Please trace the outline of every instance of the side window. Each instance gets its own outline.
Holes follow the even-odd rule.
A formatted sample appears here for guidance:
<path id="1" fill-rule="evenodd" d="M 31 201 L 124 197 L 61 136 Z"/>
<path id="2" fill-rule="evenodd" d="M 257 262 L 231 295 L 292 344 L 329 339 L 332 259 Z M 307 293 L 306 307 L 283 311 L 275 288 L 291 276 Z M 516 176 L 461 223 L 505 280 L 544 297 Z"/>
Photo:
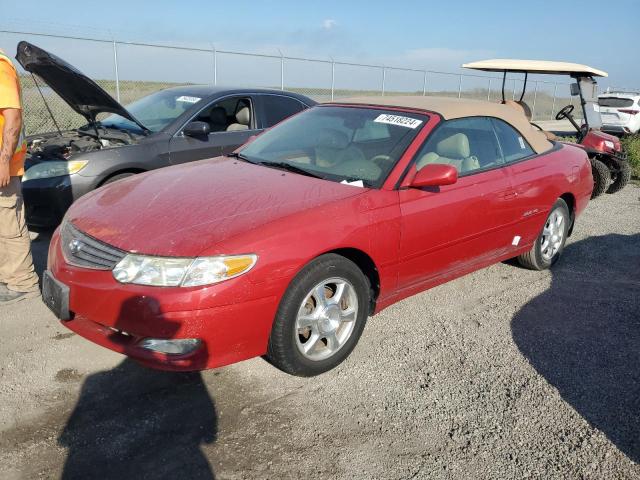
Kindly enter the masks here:
<path id="1" fill-rule="evenodd" d="M 531 156 L 535 153 L 528 143 L 519 132 L 502 120 L 496 119 L 492 119 L 495 128 L 497 137 L 498 137 L 504 158 L 507 163 L 516 161 L 523 158 Z"/>
<path id="2" fill-rule="evenodd" d="M 206 107 L 198 114 L 195 120 L 205 122 L 209 124 L 211 132 L 235 131 L 251 129 L 254 116 L 251 100 L 247 97 L 229 97 Z"/>
<path id="3" fill-rule="evenodd" d="M 264 128 L 268 128 L 278 123 L 288 117 L 306 108 L 306 106 L 296 99 L 284 96 L 276 95 L 262 95 L 262 102 L 264 109 L 264 113 L 265 123 Z"/>
<path id="4" fill-rule="evenodd" d="M 502 164 L 503 160 L 492 124 L 489 118 L 482 117 L 470 117 L 446 121 L 429 137 L 417 155 L 416 166 L 418 170 L 429 164 L 447 164 L 455 166 L 460 174 L 466 174 L 491 168 Z"/>

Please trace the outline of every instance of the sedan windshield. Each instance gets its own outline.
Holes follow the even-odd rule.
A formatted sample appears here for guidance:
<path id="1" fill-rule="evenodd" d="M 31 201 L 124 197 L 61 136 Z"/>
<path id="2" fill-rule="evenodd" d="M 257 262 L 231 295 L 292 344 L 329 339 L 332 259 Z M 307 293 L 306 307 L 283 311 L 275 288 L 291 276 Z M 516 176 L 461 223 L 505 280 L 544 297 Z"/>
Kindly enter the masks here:
<path id="1" fill-rule="evenodd" d="M 188 109 L 201 100 L 200 97 L 170 90 L 163 90 L 144 97 L 129 104 L 124 108 L 129 112 L 146 127 L 153 132 L 158 132 L 168 125 Z M 134 123 L 116 114 L 113 114 L 104 119 L 101 124 L 106 127 L 111 127 L 139 131 L 140 127 Z"/>
<path id="2" fill-rule="evenodd" d="M 296 115 L 264 133 L 242 149 L 240 155 L 250 162 L 287 169 L 334 181 L 361 182 L 363 186 L 379 188 L 391 170 L 427 120 L 427 115 L 361 107 L 318 106 Z"/>

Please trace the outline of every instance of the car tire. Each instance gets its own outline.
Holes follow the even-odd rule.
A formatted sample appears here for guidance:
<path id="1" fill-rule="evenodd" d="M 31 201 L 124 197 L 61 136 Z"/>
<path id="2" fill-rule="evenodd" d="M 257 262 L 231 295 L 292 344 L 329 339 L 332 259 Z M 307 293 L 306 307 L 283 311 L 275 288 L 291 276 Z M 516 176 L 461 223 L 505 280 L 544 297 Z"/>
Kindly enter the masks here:
<path id="1" fill-rule="evenodd" d="M 542 230 L 531 249 L 531 250 L 517 257 L 518 261 L 523 267 L 534 270 L 542 270 L 547 269 L 557 262 L 563 251 L 568 235 L 571 218 L 566 202 L 562 199 L 558 199 L 553 206 L 546 220 Z M 558 218 L 562 219 L 558 223 Z"/>
<path id="2" fill-rule="evenodd" d="M 318 375 L 332 369 L 344 361 L 354 348 L 360 338 L 369 314 L 370 298 L 370 284 L 368 279 L 356 264 L 344 257 L 336 254 L 325 254 L 313 260 L 300 271 L 291 282 L 280 303 L 270 335 L 266 357 L 269 362 L 281 370 L 292 375 L 308 377 Z M 332 300 L 336 294 L 340 295 L 340 299 Z"/>
<path id="3" fill-rule="evenodd" d="M 628 161 L 620 160 L 616 160 L 618 171 L 613 174 L 612 178 L 612 182 L 606 191 L 606 193 L 611 194 L 616 193 L 624 188 L 629 182 L 631 178 L 631 167 Z"/>
<path id="4" fill-rule="evenodd" d="M 112 176 L 112 177 L 107 178 L 100 186 L 102 186 L 114 183 L 118 181 L 129 177 L 135 175 L 135 173 L 131 172 L 127 172 L 125 173 L 117 174 Z"/>
<path id="5" fill-rule="evenodd" d="M 611 173 L 607 165 L 601 161 L 597 159 L 592 159 L 591 162 L 592 168 L 592 172 L 594 183 L 594 188 L 591 197 L 593 199 L 599 196 L 605 192 L 609 186 L 611 182 Z"/>

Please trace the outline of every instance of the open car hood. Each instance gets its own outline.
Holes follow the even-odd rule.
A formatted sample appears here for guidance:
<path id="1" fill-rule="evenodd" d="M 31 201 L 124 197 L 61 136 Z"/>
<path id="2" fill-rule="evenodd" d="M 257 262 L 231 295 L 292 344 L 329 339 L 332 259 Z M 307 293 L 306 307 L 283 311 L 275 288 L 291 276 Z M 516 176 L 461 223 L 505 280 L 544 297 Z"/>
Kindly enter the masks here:
<path id="1" fill-rule="evenodd" d="M 94 81 L 60 58 L 36 46 L 25 41 L 20 41 L 17 47 L 16 59 L 26 71 L 37 75 L 78 113 L 85 117 L 89 123 L 93 123 L 98 113 L 104 112 L 115 113 L 135 123 L 145 131 L 149 130 Z"/>

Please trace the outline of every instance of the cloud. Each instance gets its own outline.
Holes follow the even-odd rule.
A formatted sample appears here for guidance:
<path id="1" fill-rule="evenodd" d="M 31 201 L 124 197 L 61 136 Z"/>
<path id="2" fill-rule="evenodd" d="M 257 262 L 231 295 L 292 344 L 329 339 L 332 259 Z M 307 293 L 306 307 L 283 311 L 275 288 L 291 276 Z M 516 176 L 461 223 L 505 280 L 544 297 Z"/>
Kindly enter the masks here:
<path id="1" fill-rule="evenodd" d="M 336 20 L 332 19 L 324 19 L 322 23 L 322 28 L 325 30 L 330 30 L 334 28 L 337 24 Z"/>

